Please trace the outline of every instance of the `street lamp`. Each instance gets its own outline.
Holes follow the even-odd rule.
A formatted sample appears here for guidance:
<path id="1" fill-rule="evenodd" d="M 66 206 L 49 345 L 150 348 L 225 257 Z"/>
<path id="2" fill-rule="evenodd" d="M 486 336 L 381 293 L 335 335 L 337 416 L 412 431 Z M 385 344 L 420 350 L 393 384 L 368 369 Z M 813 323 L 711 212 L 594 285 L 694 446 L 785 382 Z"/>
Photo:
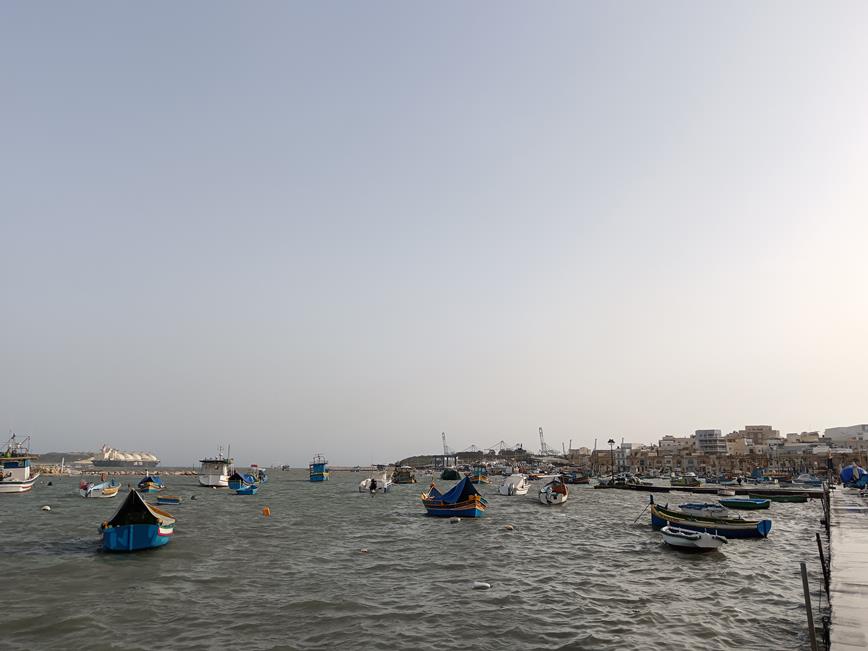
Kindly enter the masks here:
<path id="1" fill-rule="evenodd" d="M 610 460 L 612 476 L 612 482 L 614 485 L 614 453 L 613 448 L 615 441 L 611 438 L 607 441 L 610 446 Z"/>

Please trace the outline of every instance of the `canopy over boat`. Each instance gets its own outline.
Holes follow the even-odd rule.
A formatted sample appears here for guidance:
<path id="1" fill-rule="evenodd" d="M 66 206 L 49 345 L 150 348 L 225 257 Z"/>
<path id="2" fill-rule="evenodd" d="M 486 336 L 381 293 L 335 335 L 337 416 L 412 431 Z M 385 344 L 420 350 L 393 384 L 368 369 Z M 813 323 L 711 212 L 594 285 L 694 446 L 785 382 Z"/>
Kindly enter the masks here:
<path id="1" fill-rule="evenodd" d="M 441 493 L 434 484 L 421 496 L 424 505 L 429 515 L 439 516 L 480 517 L 487 506 L 487 502 L 476 489 L 469 477 L 465 477 L 445 493 Z"/>
<path id="2" fill-rule="evenodd" d="M 144 501 L 137 491 L 130 491 L 114 516 L 106 523 L 105 527 L 113 527 L 142 524 L 155 525 L 165 527 L 174 525 L 176 519 L 168 513 Z"/>
<path id="3" fill-rule="evenodd" d="M 142 479 L 138 484 L 138 488 L 143 488 L 150 484 L 162 487 L 163 485 L 162 481 L 158 476 L 154 476 L 149 474 Z"/>

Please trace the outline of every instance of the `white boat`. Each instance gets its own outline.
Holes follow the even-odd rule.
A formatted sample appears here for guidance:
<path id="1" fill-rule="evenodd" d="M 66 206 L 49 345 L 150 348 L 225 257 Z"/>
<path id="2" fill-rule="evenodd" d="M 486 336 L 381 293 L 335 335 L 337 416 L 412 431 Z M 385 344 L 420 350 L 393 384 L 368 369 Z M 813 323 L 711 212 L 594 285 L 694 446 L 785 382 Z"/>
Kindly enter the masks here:
<path id="1" fill-rule="evenodd" d="M 358 486 L 359 493 L 372 492 L 376 491 L 385 493 L 389 491 L 394 484 L 385 471 L 367 478 L 361 481 Z M 374 484 L 373 490 L 372 488 L 372 484 Z"/>
<path id="2" fill-rule="evenodd" d="M 116 497 L 120 489 L 120 484 L 113 479 L 106 482 L 94 483 L 83 481 L 80 483 L 79 492 L 82 497 L 89 498 L 109 498 Z"/>
<path id="3" fill-rule="evenodd" d="M 683 529 L 668 525 L 660 529 L 665 543 L 671 546 L 683 549 L 687 549 L 708 551 L 716 549 L 728 542 L 726 538 L 720 535 Z"/>
<path id="4" fill-rule="evenodd" d="M 527 476 L 523 474 L 513 474 L 506 478 L 499 488 L 499 493 L 506 496 L 521 495 L 526 495 L 529 489 L 530 483 Z"/>
<path id="5" fill-rule="evenodd" d="M 213 458 L 206 458 L 199 461 L 201 465 L 198 475 L 198 480 L 200 485 L 208 487 L 228 487 L 233 462 L 232 458 L 224 457 L 222 453 L 222 447 L 220 447 L 218 455 Z"/>
<path id="6" fill-rule="evenodd" d="M 568 499 L 569 493 L 566 485 L 559 479 L 555 479 L 542 486 L 539 490 L 539 501 L 545 505 L 558 505 L 562 504 Z"/>
<path id="7" fill-rule="evenodd" d="M 16 435 L 12 434 L 10 439 L 5 443 L 5 450 L 0 457 L 0 493 L 20 493 L 30 491 L 40 474 L 31 475 L 31 461 L 39 456 L 30 454 L 29 447 L 30 436 L 20 442 L 16 440 Z"/>
<path id="8" fill-rule="evenodd" d="M 722 496 L 731 497 L 736 495 L 736 493 L 734 489 L 733 489 L 722 488 L 717 491 L 718 496 Z"/>

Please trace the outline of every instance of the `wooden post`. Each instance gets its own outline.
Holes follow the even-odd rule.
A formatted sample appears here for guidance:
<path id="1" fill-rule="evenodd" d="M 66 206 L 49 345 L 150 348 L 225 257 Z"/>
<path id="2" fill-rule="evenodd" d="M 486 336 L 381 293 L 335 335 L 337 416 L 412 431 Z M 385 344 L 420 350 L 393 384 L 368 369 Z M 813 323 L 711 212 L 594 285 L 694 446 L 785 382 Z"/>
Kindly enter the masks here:
<path id="1" fill-rule="evenodd" d="M 814 626 L 812 609 L 805 562 L 800 562 L 801 573 L 804 597 L 808 623 L 810 641 L 812 651 L 818 651 L 818 647 L 816 638 L 816 634 Z"/>
<path id="2" fill-rule="evenodd" d="M 822 545 L 820 533 L 816 531 L 816 540 L 819 552 L 819 555 L 823 572 L 825 589 L 827 596 L 827 600 L 829 597 L 830 584 L 829 571 L 827 567 Z"/>

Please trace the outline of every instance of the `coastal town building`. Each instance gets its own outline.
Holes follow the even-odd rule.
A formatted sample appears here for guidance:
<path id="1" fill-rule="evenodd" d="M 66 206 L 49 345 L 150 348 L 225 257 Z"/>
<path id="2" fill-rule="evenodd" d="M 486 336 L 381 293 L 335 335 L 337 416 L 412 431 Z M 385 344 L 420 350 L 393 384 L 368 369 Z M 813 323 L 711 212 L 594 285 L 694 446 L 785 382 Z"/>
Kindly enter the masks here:
<path id="1" fill-rule="evenodd" d="M 707 429 L 703 430 L 696 430 L 695 435 L 696 449 L 700 454 L 723 455 L 727 454 L 727 443 L 723 438 L 719 429 Z"/>
<path id="2" fill-rule="evenodd" d="M 827 428 L 824 433 L 826 438 L 835 443 L 847 443 L 849 439 L 868 440 L 868 424 L 860 424 L 851 426 Z"/>

